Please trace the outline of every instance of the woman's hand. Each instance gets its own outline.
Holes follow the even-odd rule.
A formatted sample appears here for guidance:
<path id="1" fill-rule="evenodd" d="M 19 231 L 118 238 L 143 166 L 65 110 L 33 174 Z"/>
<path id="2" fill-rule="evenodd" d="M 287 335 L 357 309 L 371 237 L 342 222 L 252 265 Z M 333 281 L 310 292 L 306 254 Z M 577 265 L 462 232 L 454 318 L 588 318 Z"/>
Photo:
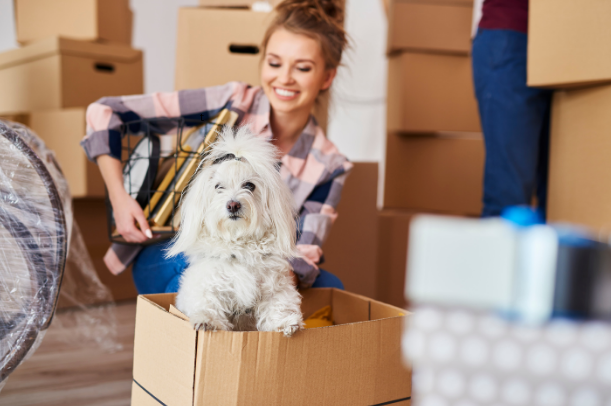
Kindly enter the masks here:
<path id="1" fill-rule="evenodd" d="M 97 157 L 97 162 L 106 185 L 113 210 L 114 217 L 117 228 L 117 232 L 128 242 L 141 243 L 152 237 L 152 233 L 144 215 L 143 211 L 139 204 L 125 191 L 123 184 L 123 178 L 122 169 L 120 161 L 108 155 L 102 155 Z M 136 222 L 140 226 L 140 230 L 136 226 Z"/>
<path id="2" fill-rule="evenodd" d="M 117 232 L 128 242 L 141 243 L 152 237 L 152 233 L 145 217 L 142 209 L 138 203 L 128 194 L 125 192 L 117 196 L 111 197 L 111 201 Z M 139 230 L 136 226 L 136 222 L 140 226 Z"/>

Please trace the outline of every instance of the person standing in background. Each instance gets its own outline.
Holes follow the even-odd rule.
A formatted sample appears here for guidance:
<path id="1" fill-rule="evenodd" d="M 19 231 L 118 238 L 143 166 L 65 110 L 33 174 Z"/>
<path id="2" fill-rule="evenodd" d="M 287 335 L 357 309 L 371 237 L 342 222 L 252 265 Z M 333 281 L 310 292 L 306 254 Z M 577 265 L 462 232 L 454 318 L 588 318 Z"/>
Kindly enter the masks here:
<path id="1" fill-rule="evenodd" d="M 498 216 L 507 206 L 530 205 L 535 194 L 541 215 L 545 219 L 549 146 L 549 121 L 552 91 L 546 89 L 528 88 L 527 83 L 527 56 L 528 0 L 485 0 L 477 34 L 472 44 L 472 59 L 475 90 L 485 143 L 486 152 L 482 217 Z"/>

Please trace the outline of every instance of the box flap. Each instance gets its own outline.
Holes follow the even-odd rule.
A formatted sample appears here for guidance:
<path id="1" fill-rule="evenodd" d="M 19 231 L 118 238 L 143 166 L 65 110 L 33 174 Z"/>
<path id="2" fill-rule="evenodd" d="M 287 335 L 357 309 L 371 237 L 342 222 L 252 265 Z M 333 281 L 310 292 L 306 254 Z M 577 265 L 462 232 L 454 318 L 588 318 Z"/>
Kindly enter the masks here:
<path id="1" fill-rule="evenodd" d="M 370 299 L 359 295 L 340 290 L 333 289 L 332 306 L 332 312 L 334 324 L 338 325 L 343 324 L 367 321 L 370 320 L 369 311 Z"/>
<path id="2" fill-rule="evenodd" d="M 170 304 L 169 310 L 169 314 L 170 313 L 186 321 L 189 321 L 189 318 L 183 313 L 179 310 L 172 304 Z"/>
<path id="3" fill-rule="evenodd" d="M 332 304 L 331 301 L 333 289 L 331 288 L 312 288 L 301 291 L 302 299 L 301 308 L 304 318 L 307 318 L 317 311 L 324 307 Z"/>
<path id="4" fill-rule="evenodd" d="M 134 346 L 134 362 L 133 377 L 135 382 L 144 390 L 165 404 L 191 405 L 193 400 L 193 391 L 197 333 L 191 327 L 187 322 L 174 315 L 170 314 L 167 310 L 173 302 L 174 294 L 148 295 L 138 297 Z"/>
<path id="5" fill-rule="evenodd" d="M 397 317 L 405 316 L 411 313 L 401 308 L 384 303 L 374 300 L 370 300 L 370 320 L 376 320 Z"/>
<path id="6" fill-rule="evenodd" d="M 96 58 L 106 61 L 134 62 L 142 59 L 142 51 L 121 45 L 104 44 L 70 39 L 61 37 L 51 37 L 38 41 L 34 42 L 23 47 L 5 52 L 0 54 L 0 69 L 59 54 Z"/>

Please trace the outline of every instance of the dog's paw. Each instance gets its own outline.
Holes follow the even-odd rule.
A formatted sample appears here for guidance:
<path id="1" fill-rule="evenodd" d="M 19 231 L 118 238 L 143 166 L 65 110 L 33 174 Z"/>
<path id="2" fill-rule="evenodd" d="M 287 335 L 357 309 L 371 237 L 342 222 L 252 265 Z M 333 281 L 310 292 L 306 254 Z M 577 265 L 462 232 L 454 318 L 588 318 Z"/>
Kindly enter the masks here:
<path id="1" fill-rule="evenodd" d="M 191 324 L 194 330 L 199 331 L 217 331 L 221 330 L 226 331 L 231 331 L 233 327 L 229 322 L 224 321 L 220 320 L 198 319 L 191 320 Z"/>
<path id="2" fill-rule="evenodd" d="M 290 325 L 283 328 L 279 328 L 279 332 L 281 332 L 283 333 L 285 337 L 290 337 L 300 329 L 300 325 L 298 324 L 293 324 L 295 325 Z"/>
<path id="3" fill-rule="evenodd" d="M 207 323 L 192 323 L 193 325 L 193 329 L 197 331 L 213 331 L 213 330 L 212 326 Z"/>

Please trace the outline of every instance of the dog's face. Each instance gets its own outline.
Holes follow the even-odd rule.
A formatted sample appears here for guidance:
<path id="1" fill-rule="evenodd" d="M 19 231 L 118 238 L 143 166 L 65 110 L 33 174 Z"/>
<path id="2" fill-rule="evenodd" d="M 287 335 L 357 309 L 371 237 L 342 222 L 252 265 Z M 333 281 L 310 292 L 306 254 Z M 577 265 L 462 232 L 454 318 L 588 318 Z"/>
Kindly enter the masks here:
<path id="1" fill-rule="evenodd" d="M 230 129 L 226 129 L 203 162 L 181 201 L 181 225 L 178 234 L 170 251 L 170 255 L 175 255 L 181 252 L 196 253 L 205 242 L 216 241 L 221 244 L 238 244 L 265 240 L 266 250 L 272 249 L 275 253 L 287 257 L 295 255 L 296 226 L 292 194 L 281 178 L 277 168 L 277 151 L 270 143 L 251 134 L 247 128 L 241 128 L 235 133 Z"/>
<path id="2" fill-rule="evenodd" d="M 228 154 L 218 162 L 212 164 L 210 170 L 209 191 L 208 204 L 205 210 L 204 222 L 210 234 L 219 233 L 233 238 L 248 237 L 257 237 L 257 234 L 264 234 L 270 227 L 271 213 L 266 212 L 268 206 L 264 200 L 270 195 L 266 189 L 266 184 L 262 178 L 244 158 L 236 157 L 232 154 Z"/>

